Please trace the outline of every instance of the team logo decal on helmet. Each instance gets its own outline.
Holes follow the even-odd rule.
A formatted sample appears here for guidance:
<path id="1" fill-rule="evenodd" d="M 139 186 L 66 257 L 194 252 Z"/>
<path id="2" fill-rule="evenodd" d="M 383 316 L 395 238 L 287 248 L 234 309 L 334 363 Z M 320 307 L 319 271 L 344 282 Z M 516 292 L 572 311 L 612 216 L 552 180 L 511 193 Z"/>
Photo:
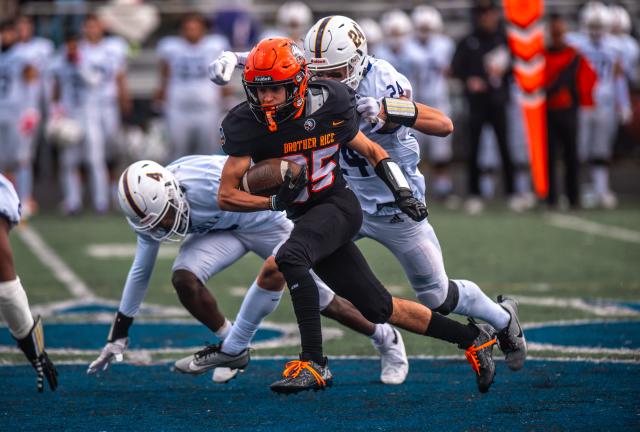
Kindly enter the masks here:
<path id="1" fill-rule="evenodd" d="M 250 109 L 258 121 L 268 125 L 270 131 L 277 131 L 277 124 L 292 118 L 297 118 L 301 116 L 303 111 L 305 94 L 307 89 L 308 77 L 306 62 L 302 52 L 293 41 L 287 38 L 271 38 L 260 41 L 253 49 L 247 58 L 243 76 L 243 84 Z M 277 105 L 262 104 L 258 96 L 258 89 L 262 87 L 276 87 L 283 86 L 286 93 L 285 101 Z"/>
<path id="2" fill-rule="evenodd" d="M 314 129 L 316 125 L 316 123 L 314 119 L 307 119 L 304 124 L 304 127 L 306 131 L 310 131 Z"/>

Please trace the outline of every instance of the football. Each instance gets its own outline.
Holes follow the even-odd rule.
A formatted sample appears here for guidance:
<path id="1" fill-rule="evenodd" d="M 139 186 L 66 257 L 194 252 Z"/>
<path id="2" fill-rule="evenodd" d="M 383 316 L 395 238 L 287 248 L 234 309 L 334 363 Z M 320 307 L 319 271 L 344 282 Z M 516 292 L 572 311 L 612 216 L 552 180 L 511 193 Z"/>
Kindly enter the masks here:
<path id="1" fill-rule="evenodd" d="M 284 180 L 288 168 L 291 167 L 293 178 L 296 178 L 302 170 L 302 166 L 294 162 L 284 159 L 274 158 L 259 162 L 251 167 L 243 176 L 240 186 L 240 190 L 256 195 L 263 196 L 269 196 L 277 193 Z"/>

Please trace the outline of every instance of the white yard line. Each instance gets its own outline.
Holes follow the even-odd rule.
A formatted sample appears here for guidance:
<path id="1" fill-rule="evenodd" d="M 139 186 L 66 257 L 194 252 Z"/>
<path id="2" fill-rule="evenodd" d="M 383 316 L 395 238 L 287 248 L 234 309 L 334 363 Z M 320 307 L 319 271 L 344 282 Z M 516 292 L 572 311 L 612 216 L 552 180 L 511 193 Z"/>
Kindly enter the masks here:
<path id="1" fill-rule="evenodd" d="M 561 309 L 570 308 L 588 312 L 598 316 L 639 316 L 640 312 L 631 308 L 621 305 L 617 305 L 612 302 L 593 303 L 581 298 L 536 297 L 532 296 L 514 295 L 518 303 L 525 305 L 550 307 L 563 308 Z"/>
<path id="2" fill-rule="evenodd" d="M 22 224 L 16 231 L 18 235 L 27 246 L 32 253 L 39 259 L 44 266 L 51 270 L 55 277 L 65 286 L 72 296 L 76 298 L 87 299 L 95 298 L 95 296 L 87 286 L 67 265 L 61 258 L 42 238 L 37 231 L 27 225 Z"/>
<path id="3" fill-rule="evenodd" d="M 640 244 L 640 232 L 625 228 L 598 223 L 574 216 L 556 213 L 552 213 L 546 217 L 547 223 L 555 227 L 569 229 L 622 241 L 638 244 Z"/>

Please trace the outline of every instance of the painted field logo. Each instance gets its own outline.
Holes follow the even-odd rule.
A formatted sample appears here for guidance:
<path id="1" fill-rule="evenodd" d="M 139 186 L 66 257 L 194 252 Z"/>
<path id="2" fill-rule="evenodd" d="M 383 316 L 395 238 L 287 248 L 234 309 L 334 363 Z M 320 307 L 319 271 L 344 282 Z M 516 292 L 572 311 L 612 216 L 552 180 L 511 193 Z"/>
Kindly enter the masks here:
<path id="1" fill-rule="evenodd" d="M 314 119 L 307 119 L 304 124 L 304 127 L 306 131 L 310 131 L 314 129 L 316 125 L 316 123 Z"/>

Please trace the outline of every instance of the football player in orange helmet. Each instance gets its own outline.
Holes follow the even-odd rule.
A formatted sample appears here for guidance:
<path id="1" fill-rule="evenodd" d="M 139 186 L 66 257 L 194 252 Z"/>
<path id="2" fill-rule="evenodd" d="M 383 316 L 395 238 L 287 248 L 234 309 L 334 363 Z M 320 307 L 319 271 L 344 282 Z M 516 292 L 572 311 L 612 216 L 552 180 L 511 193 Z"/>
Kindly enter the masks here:
<path id="1" fill-rule="evenodd" d="M 387 152 L 360 132 L 354 91 L 344 83 L 319 79 L 307 83 L 307 66 L 301 52 L 291 40 L 282 37 L 262 40 L 249 54 L 244 70 L 243 82 L 248 101 L 233 108 L 224 120 L 221 129 L 224 150 L 230 155 L 222 171 L 218 199 L 219 209 L 231 211 L 285 210 L 295 226 L 289 238 L 276 252 L 276 263 L 288 284 L 301 336 L 302 351 L 299 359 L 287 363 L 282 378 L 270 386 L 277 393 L 294 393 L 311 389 L 324 389 L 332 384 L 332 375 L 323 354 L 318 289 L 310 273 L 311 268 L 337 293 L 350 301 L 372 323 L 390 323 L 407 330 L 455 343 L 467 351 L 477 373 L 480 391 L 487 391 L 493 380 L 495 369 L 490 350 L 495 341 L 491 332 L 472 323 L 466 326 L 438 314 L 418 303 L 392 297 L 375 276 L 353 241 L 362 224 L 362 212 L 357 198 L 347 186 L 340 169 L 338 160 L 341 146 L 347 146 L 368 160 L 383 184 L 388 187 L 390 203 L 416 221 L 423 220 L 428 215 L 424 203 L 414 197 L 400 167 L 390 159 Z M 279 191 L 270 197 L 252 195 L 237 188 L 252 162 L 284 157 L 306 167 L 294 178 L 289 170 Z M 383 100 L 386 122 L 411 126 L 416 122 L 417 110 L 412 101 Z M 322 45 L 315 51 L 322 54 Z"/>

